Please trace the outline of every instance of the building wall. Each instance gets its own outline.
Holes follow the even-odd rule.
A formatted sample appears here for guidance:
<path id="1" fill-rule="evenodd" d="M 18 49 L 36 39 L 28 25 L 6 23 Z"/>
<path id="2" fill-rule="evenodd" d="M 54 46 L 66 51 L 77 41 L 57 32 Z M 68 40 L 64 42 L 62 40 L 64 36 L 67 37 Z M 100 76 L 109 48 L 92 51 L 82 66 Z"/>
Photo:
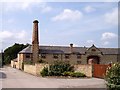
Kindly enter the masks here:
<path id="1" fill-rule="evenodd" d="M 52 63 L 55 61 L 66 61 L 71 63 L 69 64 L 77 64 L 77 61 L 82 61 L 82 56 L 79 60 L 77 57 L 78 56 L 74 54 L 70 54 L 68 60 L 66 57 L 65 59 L 65 54 L 58 54 L 58 58 L 56 60 L 53 56 L 53 54 L 46 54 L 46 58 L 42 58 L 40 53 L 39 58 L 39 59 L 43 60 L 51 64 Z"/>
<path id="2" fill-rule="evenodd" d="M 49 63 L 47 64 L 51 64 L 55 62 L 53 61 L 65 61 L 70 63 L 71 64 L 87 64 L 87 57 L 91 55 L 90 54 L 88 55 L 89 54 L 84 54 L 80 56 L 82 57 L 78 59 L 76 54 L 70 54 L 69 58 L 67 59 L 65 58 L 65 54 L 59 54 L 57 59 L 53 58 L 53 54 L 46 54 L 46 58 L 44 59 L 45 58 L 41 58 L 41 53 L 39 56 L 39 59 L 41 59 L 47 62 Z M 94 55 L 96 55 L 100 57 L 100 64 L 108 64 L 112 62 L 114 63 L 117 62 L 117 55 L 103 55 L 97 54 L 99 55 L 96 54 Z M 16 59 L 18 59 L 18 63 L 16 62 L 11 61 L 11 65 L 13 68 L 13 64 L 16 65 L 16 68 L 21 69 L 22 69 L 22 65 L 23 61 L 28 60 L 26 61 L 31 60 L 32 56 L 32 54 L 30 54 L 30 58 L 26 58 L 26 54 L 18 54 L 18 58 Z M 93 55 L 95 54 L 91 54 L 92 55 Z"/>
<path id="3" fill-rule="evenodd" d="M 92 54 L 87 55 L 89 54 L 83 55 L 80 56 L 82 57 L 78 59 L 76 54 L 70 54 L 70 58 L 68 59 L 66 59 L 64 54 L 61 55 L 61 54 L 58 55 L 58 59 L 54 59 L 53 56 L 53 54 L 46 54 L 46 58 L 44 59 L 43 57 L 42 59 L 40 54 L 40 60 L 41 59 L 49 63 L 52 63 L 57 60 L 61 61 L 64 60 L 62 61 L 67 61 L 71 63 L 69 64 L 87 64 L 87 57 L 93 55 L 95 54 Z M 114 62 L 112 63 L 117 62 L 117 55 L 102 55 L 98 54 L 98 55 L 96 53 L 95 56 L 98 56 L 99 57 L 100 61 L 100 64 L 109 64 L 110 62 Z M 78 61 L 80 62 L 82 63 L 78 63 Z"/>
<path id="4" fill-rule="evenodd" d="M 23 61 L 28 60 L 26 61 L 30 61 L 32 57 L 32 54 L 28 54 L 28 53 L 24 54 L 20 54 L 22 53 L 18 54 L 18 61 L 19 65 L 18 66 L 19 68 L 17 69 L 22 69 L 22 67 Z M 31 57 L 28 58 L 26 56 L 27 54 Z"/>
<path id="5" fill-rule="evenodd" d="M 14 67 L 14 62 L 15 61 L 11 60 L 11 67 Z"/>
<path id="6" fill-rule="evenodd" d="M 22 69 L 22 64 L 25 59 L 25 55 L 23 54 L 18 54 L 18 57 L 19 69 Z"/>
<path id="7" fill-rule="evenodd" d="M 19 63 L 15 61 L 11 60 L 11 67 L 19 69 Z"/>
<path id="8" fill-rule="evenodd" d="M 103 55 L 103 57 L 101 57 L 101 58 L 100 61 L 101 59 L 100 63 L 103 64 L 108 64 L 112 62 L 113 63 L 117 62 L 117 55 Z"/>

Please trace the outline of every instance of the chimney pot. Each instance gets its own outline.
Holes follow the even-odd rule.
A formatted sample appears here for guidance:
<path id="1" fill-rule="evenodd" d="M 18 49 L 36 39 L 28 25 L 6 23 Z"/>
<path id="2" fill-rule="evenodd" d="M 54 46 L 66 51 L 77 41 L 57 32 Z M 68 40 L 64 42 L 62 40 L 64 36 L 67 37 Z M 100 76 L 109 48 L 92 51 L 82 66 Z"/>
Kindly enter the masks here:
<path id="1" fill-rule="evenodd" d="M 71 42 L 70 47 L 73 47 L 73 44 Z"/>
<path id="2" fill-rule="evenodd" d="M 33 23 L 39 23 L 38 20 L 34 20 Z"/>

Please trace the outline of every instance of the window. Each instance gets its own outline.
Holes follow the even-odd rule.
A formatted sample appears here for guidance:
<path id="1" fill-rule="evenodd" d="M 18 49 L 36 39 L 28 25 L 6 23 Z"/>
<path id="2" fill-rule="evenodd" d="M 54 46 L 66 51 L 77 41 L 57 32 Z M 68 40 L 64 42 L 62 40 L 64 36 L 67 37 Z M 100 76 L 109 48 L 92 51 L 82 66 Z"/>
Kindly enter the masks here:
<path id="1" fill-rule="evenodd" d="M 91 51 L 96 51 L 96 49 L 92 49 Z"/>
<path id="2" fill-rule="evenodd" d="M 65 54 L 65 59 L 69 59 L 70 57 L 70 55 L 69 54 Z"/>
<path id="3" fill-rule="evenodd" d="M 77 54 L 77 59 L 81 59 L 81 54 Z"/>
<path id="4" fill-rule="evenodd" d="M 58 59 L 58 54 L 53 54 L 53 58 L 55 59 Z"/>
<path id="5" fill-rule="evenodd" d="M 46 58 L 46 54 L 41 54 L 41 58 L 45 59 Z"/>
<path id="6" fill-rule="evenodd" d="M 77 64 L 81 64 L 81 61 L 77 61 Z"/>
<path id="7" fill-rule="evenodd" d="M 30 58 L 30 54 L 26 54 L 26 58 Z"/>

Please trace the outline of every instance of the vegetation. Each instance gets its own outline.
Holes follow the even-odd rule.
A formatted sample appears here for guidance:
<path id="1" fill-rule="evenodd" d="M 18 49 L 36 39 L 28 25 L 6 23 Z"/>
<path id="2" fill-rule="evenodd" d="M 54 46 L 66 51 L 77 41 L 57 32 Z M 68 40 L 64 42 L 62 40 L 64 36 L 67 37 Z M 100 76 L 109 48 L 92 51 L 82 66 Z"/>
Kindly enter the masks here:
<path id="1" fill-rule="evenodd" d="M 42 71 L 40 73 L 42 77 L 47 76 L 49 76 L 48 69 L 48 67 L 44 67 Z"/>
<path id="2" fill-rule="evenodd" d="M 110 90 L 120 90 L 120 63 L 115 63 L 117 64 L 112 64 L 112 66 L 108 68 L 107 72 L 106 73 L 106 78 L 105 78 L 107 82 L 107 86 L 109 89 Z"/>
<path id="3" fill-rule="evenodd" d="M 68 72 L 64 71 L 66 72 L 62 73 L 63 76 L 72 76 L 70 75 L 74 72 Z"/>
<path id="4" fill-rule="evenodd" d="M 47 62 L 41 59 L 37 61 L 39 62 L 37 63 L 47 63 Z"/>
<path id="5" fill-rule="evenodd" d="M 16 57 L 17 59 L 17 54 L 22 50 L 28 46 L 30 44 L 23 45 L 25 44 L 19 44 L 15 43 L 13 46 L 9 47 L 6 49 L 5 48 L 4 55 L 4 62 L 5 64 L 9 64 L 11 60 L 15 59 Z"/>
<path id="6" fill-rule="evenodd" d="M 57 62 L 54 62 L 54 64 L 52 64 L 48 67 L 44 67 L 44 68 L 40 73 L 43 77 L 46 76 L 65 76 L 78 77 L 85 77 L 85 74 L 78 72 L 74 72 L 74 67 L 69 64 L 70 63 L 64 62 L 59 62 L 61 61 Z"/>
<path id="7" fill-rule="evenodd" d="M 74 77 L 85 77 L 85 74 L 84 74 L 80 72 L 75 72 L 71 73 L 71 76 Z"/>
<path id="8" fill-rule="evenodd" d="M 73 71 L 73 65 L 72 67 L 69 63 L 60 61 L 58 62 L 54 62 L 54 64 L 51 64 L 49 68 L 49 75 L 52 76 L 61 76 L 63 72 L 64 73 L 66 71 Z"/>

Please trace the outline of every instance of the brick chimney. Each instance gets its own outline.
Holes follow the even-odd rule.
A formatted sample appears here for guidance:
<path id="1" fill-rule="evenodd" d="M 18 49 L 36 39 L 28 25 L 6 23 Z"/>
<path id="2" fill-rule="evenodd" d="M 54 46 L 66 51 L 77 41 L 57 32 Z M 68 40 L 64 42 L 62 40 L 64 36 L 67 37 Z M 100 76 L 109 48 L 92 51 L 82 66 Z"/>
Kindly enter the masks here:
<path id="1" fill-rule="evenodd" d="M 35 64 L 39 59 L 39 39 L 38 35 L 39 37 L 38 32 L 38 23 L 40 23 L 36 20 L 34 20 L 33 23 L 33 30 L 32 43 L 32 59 Z"/>
<path id="2" fill-rule="evenodd" d="M 70 52 L 73 53 L 73 44 L 71 42 L 70 47 Z"/>

